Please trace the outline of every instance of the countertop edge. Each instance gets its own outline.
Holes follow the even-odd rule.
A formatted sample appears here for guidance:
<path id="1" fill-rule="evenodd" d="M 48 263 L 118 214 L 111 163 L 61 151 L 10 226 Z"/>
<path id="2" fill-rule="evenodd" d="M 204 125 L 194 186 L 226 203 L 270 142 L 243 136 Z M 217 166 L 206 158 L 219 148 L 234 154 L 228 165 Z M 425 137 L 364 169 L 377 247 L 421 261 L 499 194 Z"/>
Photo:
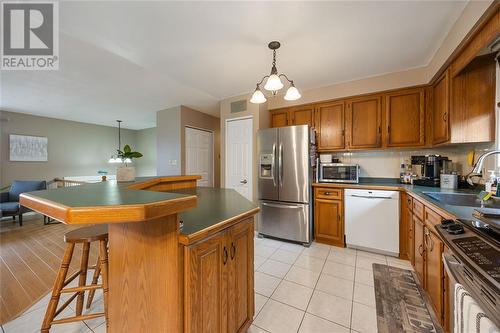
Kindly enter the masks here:
<path id="1" fill-rule="evenodd" d="M 231 226 L 244 219 L 249 218 L 255 215 L 260 211 L 260 207 L 256 207 L 252 209 L 240 214 L 234 216 L 225 220 L 221 221 L 206 228 L 190 234 L 182 234 L 182 230 L 179 236 L 179 244 L 187 246 L 197 242 L 204 239 L 208 236 L 212 235 L 225 229 Z"/>

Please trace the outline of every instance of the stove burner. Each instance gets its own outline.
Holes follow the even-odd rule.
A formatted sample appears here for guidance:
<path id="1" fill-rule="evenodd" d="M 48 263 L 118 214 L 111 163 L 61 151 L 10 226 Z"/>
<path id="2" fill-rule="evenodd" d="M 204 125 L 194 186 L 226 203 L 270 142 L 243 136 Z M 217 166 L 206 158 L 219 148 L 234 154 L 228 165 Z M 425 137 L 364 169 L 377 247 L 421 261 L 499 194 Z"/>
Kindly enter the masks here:
<path id="1" fill-rule="evenodd" d="M 500 283 L 500 251 L 496 250 L 495 248 L 476 236 L 472 237 L 468 237 L 453 239 L 452 240 L 464 253 L 468 257 L 496 281 Z"/>
<path id="2" fill-rule="evenodd" d="M 455 235 L 464 233 L 464 229 L 462 225 L 458 223 L 457 223 L 453 220 L 443 220 L 440 225 L 441 228 L 445 230 L 450 234 L 454 234 Z"/>

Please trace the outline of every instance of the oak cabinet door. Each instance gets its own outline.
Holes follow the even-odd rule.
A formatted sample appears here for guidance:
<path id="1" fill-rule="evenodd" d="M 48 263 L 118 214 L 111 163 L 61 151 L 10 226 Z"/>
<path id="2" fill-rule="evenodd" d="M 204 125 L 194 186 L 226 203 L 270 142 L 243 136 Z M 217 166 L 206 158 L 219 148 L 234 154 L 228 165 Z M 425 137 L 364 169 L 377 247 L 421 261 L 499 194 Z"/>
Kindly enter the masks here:
<path id="1" fill-rule="evenodd" d="M 435 144 L 443 143 L 449 141 L 450 137 L 449 114 L 450 88 L 449 71 L 448 69 L 436 82 L 432 88 L 433 95 L 432 104 L 432 143 Z"/>
<path id="2" fill-rule="evenodd" d="M 254 311 L 254 276 L 253 263 L 254 255 L 253 246 L 254 244 L 253 239 L 254 229 L 252 219 L 247 222 L 242 222 L 231 228 L 228 234 L 229 262 L 228 297 L 228 309 L 229 313 L 228 324 L 228 332 L 241 332 L 249 322 L 253 319 Z"/>
<path id="3" fill-rule="evenodd" d="M 414 236 L 414 267 L 417 274 L 423 287 L 425 287 L 425 278 L 424 274 L 425 256 L 424 233 L 424 226 L 423 222 L 418 219 L 417 217 L 413 216 Z"/>
<path id="4" fill-rule="evenodd" d="M 339 200 L 335 200 L 315 199 L 314 228 L 315 239 L 322 242 L 338 246 L 344 246 L 344 229 L 343 206 L 343 202 Z"/>
<path id="5" fill-rule="evenodd" d="M 423 87 L 416 89 L 410 89 L 386 94 L 385 100 L 386 110 L 385 114 L 387 135 L 386 140 L 386 146 L 391 147 L 408 147 L 421 146 L 425 145 L 425 100 Z"/>
<path id="6" fill-rule="evenodd" d="M 227 332 L 228 315 L 227 292 L 227 265 L 229 253 L 226 244 L 226 233 L 223 232 L 211 238 L 196 245 L 185 248 L 185 265 L 188 265 L 185 270 L 185 324 L 186 332 L 199 333 L 199 332 L 210 333 Z"/>
<path id="7" fill-rule="evenodd" d="M 289 111 L 287 110 L 276 110 L 274 111 L 270 111 L 271 123 L 271 127 L 279 127 L 288 126 L 289 124 Z"/>
<path id="8" fill-rule="evenodd" d="M 314 108 L 311 106 L 307 107 L 295 108 L 292 108 L 290 111 L 291 121 L 291 125 L 309 125 L 310 127 L 314 127 Z"/>
<path id="9" fill-rule="evenodd" d="M 415 265 L 415 249 L 414 230 L 414 226 L 413 215 L 411 209 L 407 209 L 406 212 L 408 223 L 408 232 L 407 237 L 408 241 L 407 246 L 407 255 L 412 265 Z"/>
<path id="10" fill-rule="evenodd" d="M 322 104 L 317 107 L 316 123 L 316 127 L 318 138 L 318 150 L 337 150 L 345 148 L 344 102 L 339 103 L 334 103 Z"/>
<path id="11" fill-rule="evenodd" d="M 380 96 L 371 96 L 348 101 L 346 105 L 347 109 L 347 123 L 348 135 L 347 144 L 348 148 L 360 149 L 365 148 L 377 148 L 381 146 L 382 100 Z"/>
<path id="12" fill-rule="evenodd" d="M 443 310 L 443 303 L 444 291 L 443 287 L 444 279 L 444 272 L 442 260 L 443 247 L 443 243 L 436 235 L 426 228 L 425 231 L 426 259 L 426 267 L 425 271 L 426 289 L 439 319 L 442 320 Z"/>

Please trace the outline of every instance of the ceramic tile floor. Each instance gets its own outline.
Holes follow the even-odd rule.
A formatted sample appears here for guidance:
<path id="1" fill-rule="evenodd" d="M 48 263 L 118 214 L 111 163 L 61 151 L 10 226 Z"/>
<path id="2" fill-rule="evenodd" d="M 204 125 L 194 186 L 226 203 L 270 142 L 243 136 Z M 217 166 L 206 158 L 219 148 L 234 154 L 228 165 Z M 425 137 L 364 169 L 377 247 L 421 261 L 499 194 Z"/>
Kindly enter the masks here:
<path id="1" fill-rule="evenodd" d="M 333 247 L 315 242 L 308 248 L 298 245 L 265 238 L 255 238 L 255 314 L 254 321 L 248 332 L 253 333 L 269 332 L 274 333 L 306 332 L 315 333 L 360 332 L 364 333 L 377 332 L 376 311 L 372 264 L 377 263 L 408 269 L 412 269 L 409 261 L 358 250 Z"/>
<path id="2" fill-rule="evenodd" d="M 254 321 L 248 332 L 290 333 L 295 332 L 304 333 L 377 332 L 372 263 L 386 264 L 407 269 L 412 269 L 408 261 L 357 250 L 339 248 L 317 243 L 313 243 L 309 248 L 294 244 L 265 238 L 255 238 L 255 314 Z M 30 333 L 39 332 L 40 327 L 50 295 L 48 294 L 19 317 L 12 321 L 1 326 L 2 333 Z M 106 329 L 103 317 L 83 322 L 52 326 L 51 333 L 105 333 Z M 102 291 L 98 290 L 90 311 L 103 311 Z M 74 302 L 73 302 L 62 315 L 74 315 Z"/>

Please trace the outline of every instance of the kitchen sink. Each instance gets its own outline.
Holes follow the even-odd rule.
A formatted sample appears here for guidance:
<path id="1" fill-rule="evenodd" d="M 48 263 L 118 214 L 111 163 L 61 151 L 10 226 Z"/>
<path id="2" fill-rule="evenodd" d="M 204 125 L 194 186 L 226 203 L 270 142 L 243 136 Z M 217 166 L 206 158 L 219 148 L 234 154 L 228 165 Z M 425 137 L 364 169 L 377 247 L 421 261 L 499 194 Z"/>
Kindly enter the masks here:
<path id="1" fill-rule="evenodd" d="M 450 193 L 428 192 L 424 192 L 422 193 L 435 200 L 448 205 L 458 206 L 481 207 L 481 202 L 478 198 L 476 194 L 464 193 Z M 500 200 L 490 198 L 490 199 L 484 202 L 484 207 L 495 208 L 500 208 Z"/>

